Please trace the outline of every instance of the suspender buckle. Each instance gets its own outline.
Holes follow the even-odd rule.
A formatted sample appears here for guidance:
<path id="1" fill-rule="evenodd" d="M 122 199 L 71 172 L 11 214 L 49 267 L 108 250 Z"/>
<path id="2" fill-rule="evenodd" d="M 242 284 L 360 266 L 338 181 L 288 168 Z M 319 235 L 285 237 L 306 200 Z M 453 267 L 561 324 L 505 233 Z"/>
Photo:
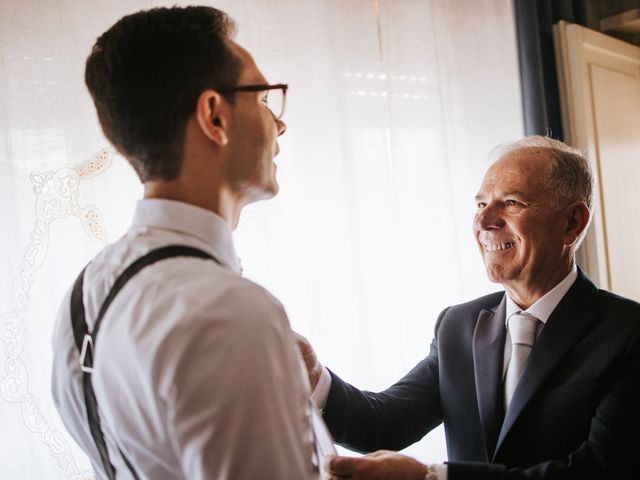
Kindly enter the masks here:
<path id="1" fill-rule="evenodd" d="M 80 355 L 80 367 L 83 372 L 91 374 L 93 371 L 93 360 L 94 344 L 92 336 L 89 334 L 85 334 L 83 341 L 81 350 Z"/>

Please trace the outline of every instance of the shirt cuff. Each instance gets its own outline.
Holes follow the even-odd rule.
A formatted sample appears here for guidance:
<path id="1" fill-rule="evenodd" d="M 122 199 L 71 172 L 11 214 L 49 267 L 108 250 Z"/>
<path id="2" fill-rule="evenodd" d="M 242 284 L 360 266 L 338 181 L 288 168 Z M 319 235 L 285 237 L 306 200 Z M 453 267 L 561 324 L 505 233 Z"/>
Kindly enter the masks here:
<path id="1" fill-rule="evenodd" d="M 319 379 L 317 384 L 311 396 L 312 400 L 319 409 L 324 409 L 326 405 L 330 390 L 332 382 L 331 376 L 327 368 L 323 366 L 322 372 Z"/>
<path id="2" fill-rule="evenodd" d="M 431 464 L 430 467 L 432 467 L 435 471 L 437 475 L 437 480 L 448 480 L 448 472 L 447 465 L 445 464 Z"/>

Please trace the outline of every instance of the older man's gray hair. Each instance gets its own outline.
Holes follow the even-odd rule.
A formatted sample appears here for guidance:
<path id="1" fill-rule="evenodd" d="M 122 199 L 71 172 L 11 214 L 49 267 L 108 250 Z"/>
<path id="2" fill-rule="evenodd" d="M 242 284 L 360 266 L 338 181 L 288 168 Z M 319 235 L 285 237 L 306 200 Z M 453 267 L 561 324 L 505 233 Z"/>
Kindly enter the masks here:
<path id="1" fill-rule="evenodd" d="M 583 201 L 589 209 L 589 222 L 574 244 L 576 249 L 581 245 L 593 217 L 593 188 L 594 180 L 590 164 L 581 151 L 562 142 L 549 137 L 539 136 L 530 136 L 516 141 L 500 145 L 493 150 L 490 157 L 495 161 L 509 154 L 526 149 L 542 149 L 550 155 L 551 163 L 547 176 L 547 190 L 552 193 L 554 206 L 559 210 L 565 208 L 575 201 Z"/>
<path id="2" fill-rule="evenodd" d="M 592 213 L 593 201 L 593 177 L 590 164 L 581 151 L 562 142 L 548 137 L 538 136 L 529 136 L 514 142 L 503 144 L 495 148 L 491 155 L 493 159 L 498 159 L 516 151 L 526 149 L 541 149 L 548 152 L 552 160 L 547 179 L 547 185 L 550 191 L 554 193 L 554 203 L 557 208 L 563 208 L 576 201 L 583 201 Z"/>

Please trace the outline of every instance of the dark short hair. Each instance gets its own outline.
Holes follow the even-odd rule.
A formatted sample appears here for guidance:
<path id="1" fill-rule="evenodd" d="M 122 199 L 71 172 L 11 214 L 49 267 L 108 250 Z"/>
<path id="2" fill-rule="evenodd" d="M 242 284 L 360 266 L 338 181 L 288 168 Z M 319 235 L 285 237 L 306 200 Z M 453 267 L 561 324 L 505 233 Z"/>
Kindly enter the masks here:
<path id="1" fill-rule="evenodd" d="M 187 120 L 195 110 L 198 97 L 206 89 L 219 89 L 236 83 L 241 63 L 224 42 L 235 35 L 234 21 L 223 12 L 212 7 L 190 6 L 191 7 L 156 8 L 125 16 L 98 38 L 86 62 L 85 81 L 96 107 L 100 123 L 107 138 L 129 161 L 142 181 L 161 179 L 174 180 L 180 172 Z"/>

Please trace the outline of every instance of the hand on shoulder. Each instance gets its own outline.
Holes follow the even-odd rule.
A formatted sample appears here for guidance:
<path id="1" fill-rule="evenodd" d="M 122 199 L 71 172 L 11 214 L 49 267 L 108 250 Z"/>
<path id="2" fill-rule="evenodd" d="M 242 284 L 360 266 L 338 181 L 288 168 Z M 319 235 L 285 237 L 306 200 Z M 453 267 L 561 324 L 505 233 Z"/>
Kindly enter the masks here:
<path id="1" fill-rule="evenodd" d="M 292 334 L 304 361 L 310 383 L 311 391 L 315 389 L 322 374 L 323 368 L 322 364 L 320 363 L 316 354 L 310 342 L 303 336 L 292 330 Z"/>

